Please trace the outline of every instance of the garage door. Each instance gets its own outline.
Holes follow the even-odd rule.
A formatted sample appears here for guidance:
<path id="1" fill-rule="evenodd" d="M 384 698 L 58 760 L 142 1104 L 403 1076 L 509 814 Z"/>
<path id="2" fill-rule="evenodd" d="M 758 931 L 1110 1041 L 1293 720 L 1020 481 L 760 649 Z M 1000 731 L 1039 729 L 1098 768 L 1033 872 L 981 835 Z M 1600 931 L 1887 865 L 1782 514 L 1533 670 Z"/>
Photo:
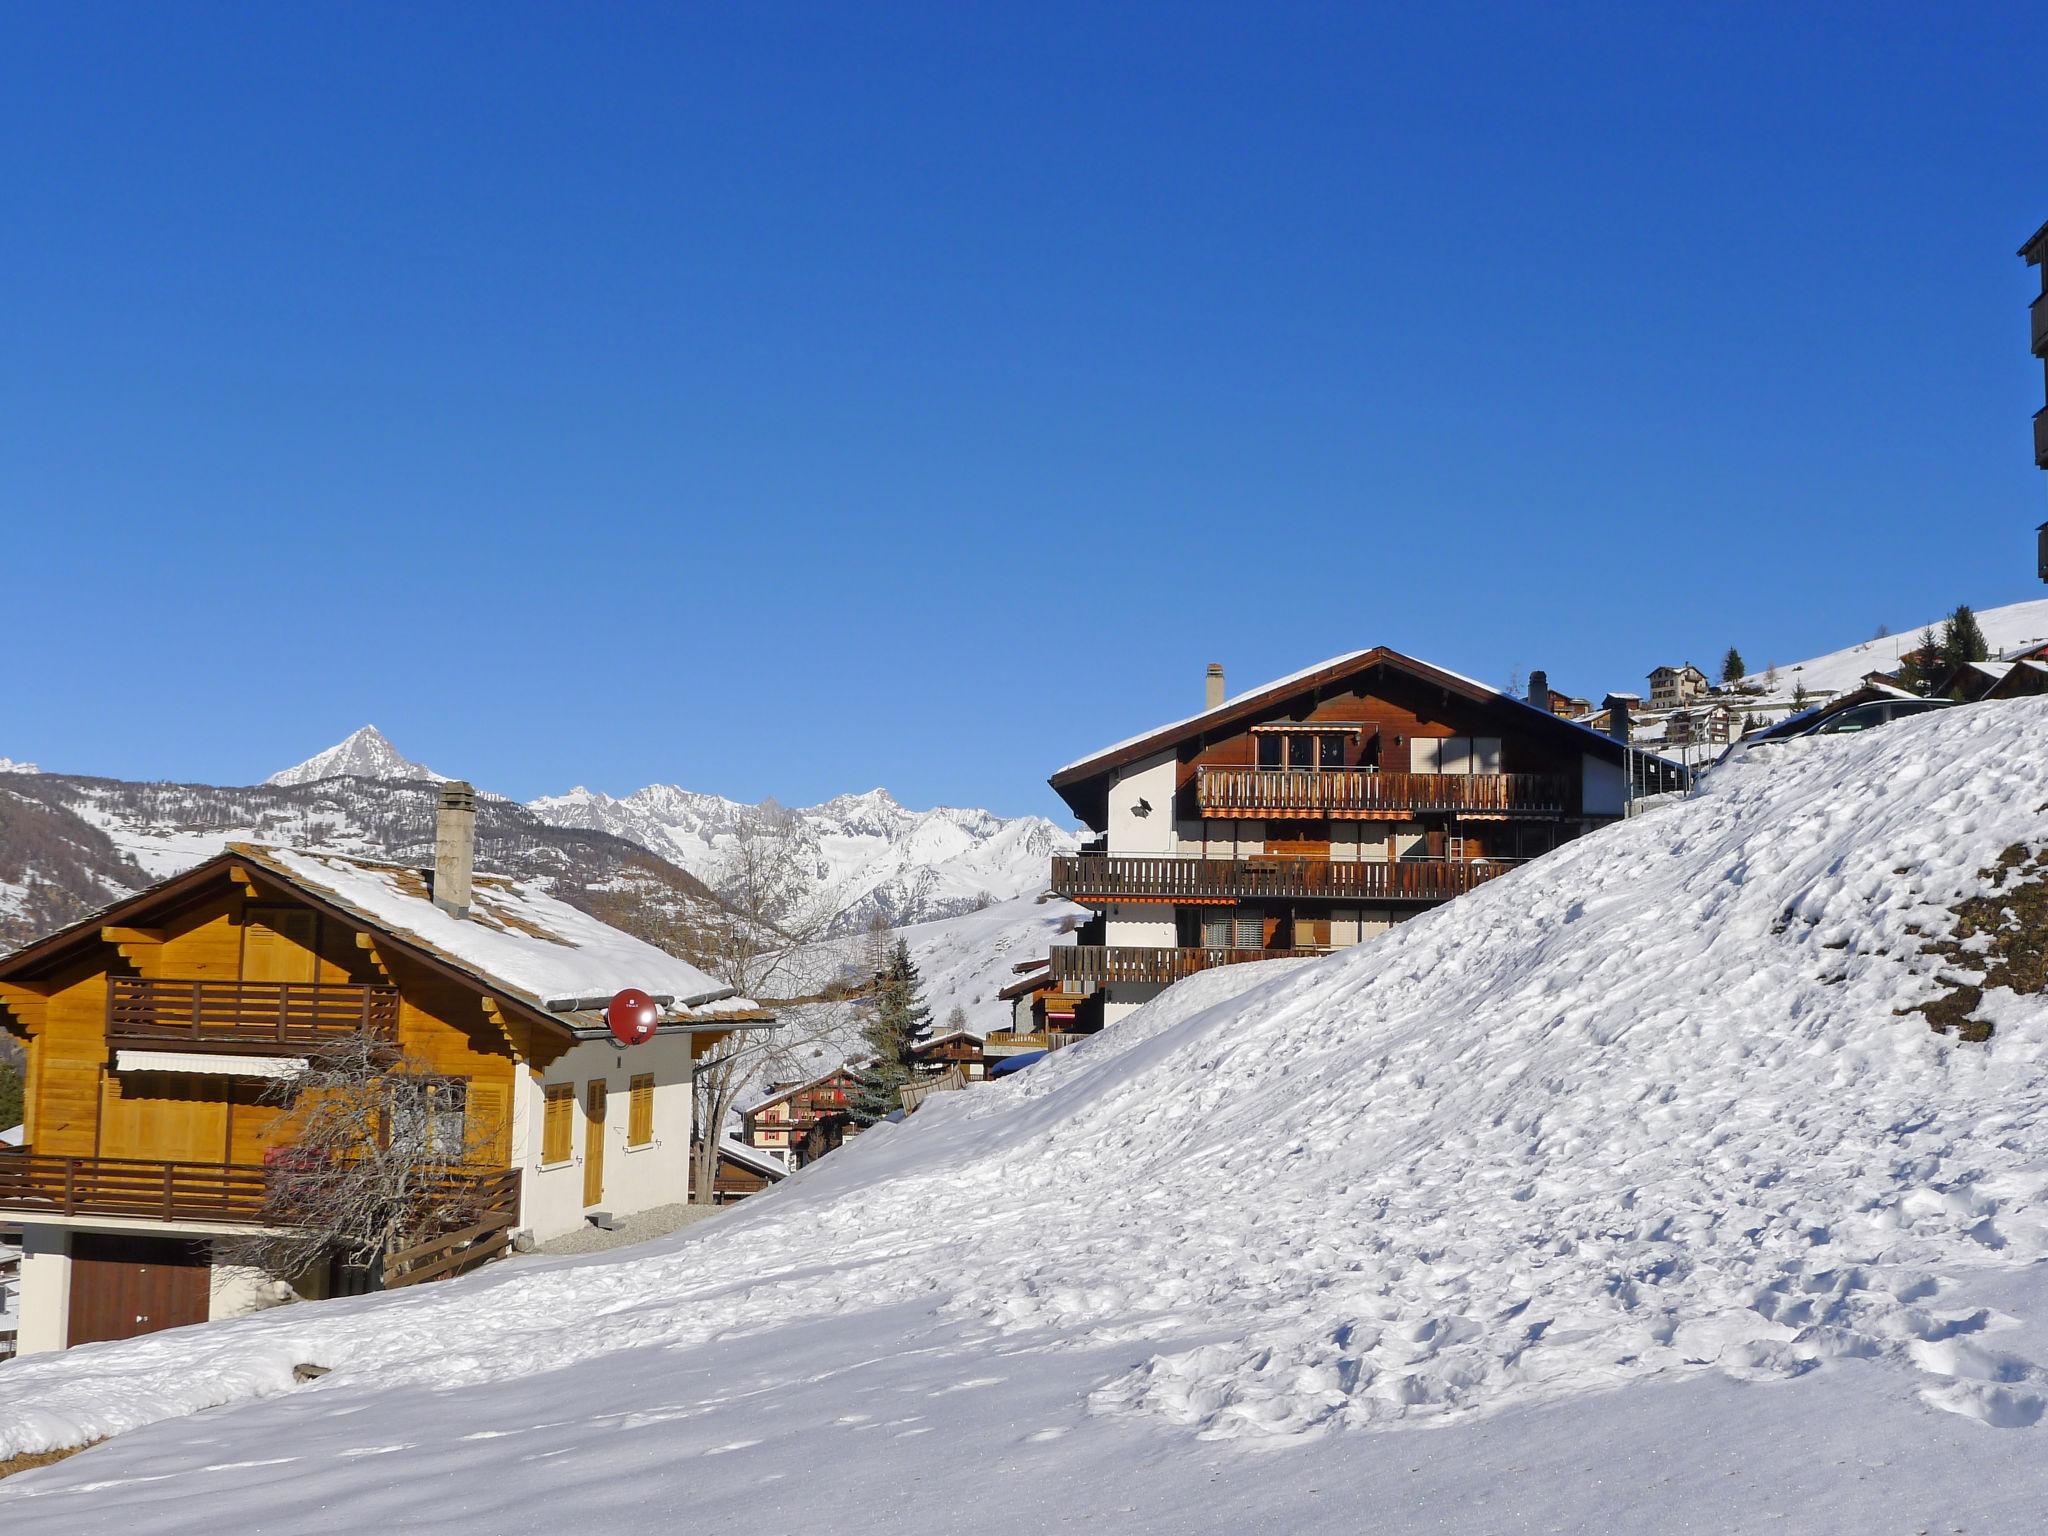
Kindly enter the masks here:
<path id="1" fill-rule="evenodd" d="M 207 1320 L 209 1306 L 210 1262 L 207 1244 L 170 1239 L 79 1233 L 73 1235 L 68 1344 L 73 1345 L 120 1339 Z"/>

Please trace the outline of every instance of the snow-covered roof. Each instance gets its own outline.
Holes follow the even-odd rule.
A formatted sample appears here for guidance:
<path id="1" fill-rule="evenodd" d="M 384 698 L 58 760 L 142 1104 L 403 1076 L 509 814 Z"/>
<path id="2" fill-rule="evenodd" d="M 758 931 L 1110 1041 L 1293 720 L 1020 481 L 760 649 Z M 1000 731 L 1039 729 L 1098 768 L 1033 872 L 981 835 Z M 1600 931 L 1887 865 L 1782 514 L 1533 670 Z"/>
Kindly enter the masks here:
<path id="1" fill-rule="evenodd" d="M 17 1125 L 12 1127 L 0 1130 L 0 1145 L 13 1146 L 19 1146 L 23 1144 L 24 1134 L 24 1126 Z"/>
<path id="2" fill-rule="evenodd" d="M 720 1156 L 777 1180 L 786 1177 L 789 1169 L 778 1159 L 728 1135 L 721 1137 L 719 1145 Z"/>
<path id="3" fill-rule="evenodd" d="M 1276 700 L 1323 674 L 1339 674 L 1370 661 L 1382 661 L 1426 675 L 1433 674 L 1518 707 L 1563 726 L 1579 728 L 1591 740 L 1611 749 L 1616 745 L 1610 738 L 1490 685 L 1434 663 L 1423 662 L 1386 647 L 1373 647 L 1341 654 L 1241 693 L 1214 707 L 1123 739 L 1064 765 L 1050 776 L 1055 786 L 1069 776 L 1157 739 L 1162 751 L 1169 741 L 1200 730 L 1206 722 L 1232 717 L 1265 701 Z"/>
<path id="4" fill-rule="evenodd" d="M 484 874 L 474 876 L 471 913 L 460 920 L 432 903 L 425 875 L 411 867 L 326 853 L 253 844 L 231 844 L 231 851 L 346 910 L 459 966 L 519 1000 L 544 1009 L 558 1001 L 609 995 L 629 986 L 673 999 L 677 1011 L 708 1016 L 760 1012 L 758 1005 L 691 964 L 603 922 L 543 890 L 537 883 Z"/>

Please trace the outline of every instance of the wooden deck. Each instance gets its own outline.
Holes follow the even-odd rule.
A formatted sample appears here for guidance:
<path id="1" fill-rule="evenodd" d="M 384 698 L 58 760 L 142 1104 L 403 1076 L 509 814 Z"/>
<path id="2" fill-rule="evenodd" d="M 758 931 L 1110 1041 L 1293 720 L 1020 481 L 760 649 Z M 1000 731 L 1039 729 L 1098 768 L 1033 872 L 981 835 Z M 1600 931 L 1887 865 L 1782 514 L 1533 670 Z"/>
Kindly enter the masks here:
<path id="1" fill-rule="evenodd" d="M 1051 888 L 1055 894 L 1082 901 L 1153 901 L 1189 904 L 1225 904 L 1260 897 L 1325 899 L 1369 903 L 1434 902 L 1455 898 L 1515 866 L 1503 861 L 1416 860 L 1395 862 L 1341 861 L 1273 856 L 1228 860 L 1157 856 L 1078 855 L 1054 857 Z"/>
<path id="2" fill-rule="evenodd" d="M 1052 972 L 1063 980 L 1096 984 L 1123 983 L 1170 983 L 1215 966 L 1321 955 L 1329 951 L 1318 949 L 1245 949 L 1221 947 L 1175 948 L 1150 948 L 1115 946 L 1054 946 L 1051 950 Z"/>
<path id="3" fill-rule="evenodd" d="M 106 1032 L 110 1046 L 185 1051 L 297 1051 L 316 1048 L 362 1030 L 395 1037 L 400 997 L 393 987 L 334 984 L 170 980 L 109 976 L 106 1007 Z"/>
<path id="4" fill-rule="evenodd" d="M 1272 816 L 1349 819 L 1394 819 L 1427 812 L 1446 812 L 1475 817 L 1557 816 L 1569 813 L 1570 781 L 1561 774 L 1440 774 L 1386 773 L 1362 769 L 1264 769 L 1203 765 L 1197 769 L 1196 796 L 1201 815 L 1238 818 Z"/>

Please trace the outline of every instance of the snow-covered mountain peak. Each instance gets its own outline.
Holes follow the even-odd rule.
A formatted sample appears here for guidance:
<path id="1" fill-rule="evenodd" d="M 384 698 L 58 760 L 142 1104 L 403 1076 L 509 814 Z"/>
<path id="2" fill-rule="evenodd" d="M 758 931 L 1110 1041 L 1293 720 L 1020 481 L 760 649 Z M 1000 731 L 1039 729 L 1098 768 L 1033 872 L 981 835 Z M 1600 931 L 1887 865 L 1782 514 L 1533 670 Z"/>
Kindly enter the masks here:
<path id="1" fill-rule="evenodd" d="M 446 781 L 448 777 L 404 756 L 373 724 L 366 724 L 337 744 L 293 766 L 272 774 L 263 783 L 272 786 L 294 786 L 340 776 L 380 779 Z"/>
<path id="2" fill-rule="evenodd" d="M 0 774 L 14 773 L 31 774 L 40 772 L 38 765 L 32 762 L 18 761 L 0 755 Z"/>

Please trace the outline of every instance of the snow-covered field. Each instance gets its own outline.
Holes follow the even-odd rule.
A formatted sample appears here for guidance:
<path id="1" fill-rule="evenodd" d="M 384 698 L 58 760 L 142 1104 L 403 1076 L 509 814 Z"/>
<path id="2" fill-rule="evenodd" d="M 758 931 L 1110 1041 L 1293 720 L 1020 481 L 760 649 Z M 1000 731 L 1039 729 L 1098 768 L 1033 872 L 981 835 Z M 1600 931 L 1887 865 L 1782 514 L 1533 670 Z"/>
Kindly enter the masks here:
<path id="1" fill-rule="evenodd" d="M 1939 635 L 1942 618 L 1930 622 L 1807 660 L 1777 665 L 1776 671 L 1780 690 L 1788 695 L 1794 687 L 1803 685 L 1809 694 L 1834 694 L 1857 687 L 1864 675 L 1874 670 L 1894 672 L 1903 653 L 1917 645 L 1923 632 L 1930 629 Z M 2031 642 L 2048 640 L 2048 599 L 2038 599 L 1975 612 L 1993 657 Z M 1760 671 L 1742 680 L 1745 685 L 1764 686 L 1766 674 Z"/>
<path id="2" fill-rule="evenodd" d="M 2048 700 L 1952 710 L 1734 765 L 1694 799 L 1589 837 L 1358 948 L 1317 961 L 1238 967 L 1195 977 L 1114 1029 L 1005 1082 L 937 1099 L 905 1126 L 877 1130 L 739 1210 L 673 1239 L 588 1260 L 519 1261 L 461 1283 L 285 1311 L 0 1367 L 0 1454 L 117 1435 L 83 1457 L 0 1483 L 0 1515 L 52 1531 L 455 1529 L 798 1529 L 825 1511 L 901 1531 L 2033 1531 L 2048 1488 L 2038 1429 L 2048 1405 L 2048 1003 L 1991 990 L 1992 1041 L 1965 1046 L 1896 1011 L 1936 995 L 1939 965 L 1920 949 L 2009 844 L 2048 844 Z M 334 1371 L 294 1388 L 294 1363 Z"/>

